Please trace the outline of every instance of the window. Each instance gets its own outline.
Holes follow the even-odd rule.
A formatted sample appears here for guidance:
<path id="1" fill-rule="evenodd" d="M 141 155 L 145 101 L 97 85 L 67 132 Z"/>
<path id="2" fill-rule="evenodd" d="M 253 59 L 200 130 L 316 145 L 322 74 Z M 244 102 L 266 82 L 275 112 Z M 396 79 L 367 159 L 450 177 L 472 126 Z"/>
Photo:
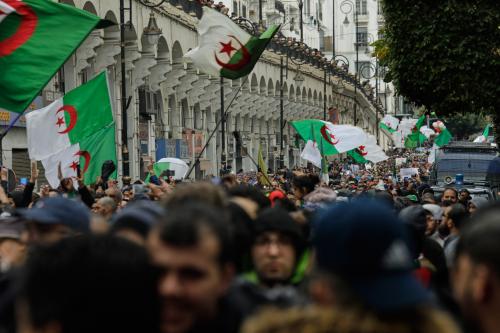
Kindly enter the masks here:
<path id="1" fill-rule="evenodd" d="M 247 9 L 245 5 L 242 5 L 242 15 L 240 16 L 247 17 Z"/>
<path id="2" fill-rule="evenodd" d="M 235 1 L 233 1 L 233 11 L 236 15 L 237 17 L 238 15 L 238 3 Z"/>
<path id="3" fill-rule="evenodd" d="M 368 14 L 367 7 L 367 0 L 356 0 L 356 7 L 358 15 L 366 15 Z"/>
<path id="4" fill-rule="evenodd" d="M 359 47 L 367 46 L 368 42 L 368 28 L 366 27 L 359 27 L 358 25 L 357 32 L 357 42 Z"/>

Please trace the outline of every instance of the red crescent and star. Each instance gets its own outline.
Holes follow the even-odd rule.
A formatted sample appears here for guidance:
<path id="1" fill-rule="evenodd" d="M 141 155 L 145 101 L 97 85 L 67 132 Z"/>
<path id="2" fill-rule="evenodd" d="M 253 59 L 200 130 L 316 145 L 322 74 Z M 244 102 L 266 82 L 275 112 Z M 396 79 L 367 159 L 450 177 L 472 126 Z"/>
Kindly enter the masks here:
<path id="1" fill-rule="evenodd" d="M 228 57 L 231 58 L 231 54 L 235 51 L 237 52 L 241 49 L 241 59 L 236 63 L 232 64 L 223 62 L 218 58 L 216 53 L 214 51 L 214 56 L 216 61 L 218 65 L 225 69 L 236 71 L 240 70 L 246 66 L 251 60 L 251 56 L 247 48 L 233 35 L 227 35 L 231 38 L 228 43 L 219 42 L 222 47 L 219 52 L 219 54 L 227 54 Z M 232 40 L 236 41 L 240 46 L 239 50 L 232 46 Z"/>
<path id="2" fill-rule="evenodd" d="M 0 58 L 11 54 L 29 40 L 35 31 L 38 23 L 38 17 L 32 8 L 21 0 L 3 0 L 6 4 L 15 9 L 15 12 L 21 17 L 21 21 L 16 31 L 10 36 L 3 40 L 0 40 Z"/>
<path id="3" fill-rule="evenodd" d="M 79 151 L 73 155 L 76 156 L 83 157 L 85 161 L 84 168 L 83 167 L 82 173 L 84 173 L 88 170 L 91 158 L 90 153 L 87 151 Z M 80 164 L 74 161 L 70 166 L 74 171 L 76 171 L 76 167 Z"/>
<path id="4" fill-rule="evenodd" d="M 336 145 L 341 140 L 336 140 L 335 142 L 335 135 L 333 134 L 327 129 L 326 125 L 323 125 L 320 130 L 320 131 L 322 135 L 325 140 L 326 141 L 332 145 Z"/>
<path id="5" fill-rule="evenodd" d="M 70 105 L 64 105 L 57 110 L 56 115 L 60 113 L 61 112 L 65 112 L 69 115 L 70 119 L 69 124 L 67 124 L 66 129 L 62 130 L 63 131 L 58 131 L 59 134 L 64 134 L 69 133 L 72 129 L 73 131 L 75 124 L 76 126 L 78 116 L 76 108 Z M 64 117 L 58 117 L 56 124 L 60 129 L 61 125 L 65 124 Z"/>
<path id="6" fill-rule="evenodd" d="M 362 145 L 361 147 L 360 145 L 358 149 L 362 156 L 365 156 L 369 153 L 365 152 L 365 149 L 366 147 Z"/>

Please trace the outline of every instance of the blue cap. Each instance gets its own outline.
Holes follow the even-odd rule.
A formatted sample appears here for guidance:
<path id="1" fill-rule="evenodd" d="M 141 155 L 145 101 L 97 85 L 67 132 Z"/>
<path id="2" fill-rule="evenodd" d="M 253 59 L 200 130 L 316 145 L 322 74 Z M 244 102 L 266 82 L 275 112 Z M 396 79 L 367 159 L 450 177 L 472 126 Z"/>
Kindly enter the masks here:
<path id="1" fill-rule="evenodd" d="M 316 251 L 318 265 L 325 270 L 344 279 L 350 286 L 356 295 L 369 307 L 376 311 L 385 313 L 409 307 L 428 302 L 430 297 L 427 291 L 412 275 L 413 264 L 404 227 L 391 210 L 382 203 L 374 200 L 364 199 L 348 203 L 342 203 L 332 206 L 317 217 L 313 223 L 313 245 Z"/>
<path id="2" fill-rule="evenodd" d="M 65 198 L 60 196 L 58 197 L 51 197 L 38 200 L 32 209 L 23 209 L 19 210 L 19 214 L 27 220 L 42 224 L 61 224 L 67 226 L 73 230 L 83 232 L 90 232 L 90 213 L 88 208 L 83 203 Z"/>

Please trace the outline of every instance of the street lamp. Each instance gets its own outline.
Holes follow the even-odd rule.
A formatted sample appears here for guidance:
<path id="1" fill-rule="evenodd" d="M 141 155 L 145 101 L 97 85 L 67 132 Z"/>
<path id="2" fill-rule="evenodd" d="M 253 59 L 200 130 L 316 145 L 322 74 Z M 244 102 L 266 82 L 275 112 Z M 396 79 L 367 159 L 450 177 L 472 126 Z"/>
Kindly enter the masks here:
<path id="1" fill-rule="evenodd" d="M 348 16 L 354 9 L 355 33 L 355 46 L 356 54 L 355 73 L 354 96 L 355 96 L 354 111 L 354 126 L 358 125 L 357 124 L 357 92 L 358 72 L 359 56 L 358 23 L 358 9 L 354 3 L 350 0 L 342 0 L 340 7 L 341 12 L 345 15 L 344 25 L 350 24 Z"/>
<path id="2" fill-rule="evenodd" d="M 147 40 L 150 45 L 156 45 L 162 32 L 162 30 L 158 27 L 153 11 L 152 13 L 151 11 L 149 20 L 148 25 L 144 30 L 144 34 L 147 39 Z"/>

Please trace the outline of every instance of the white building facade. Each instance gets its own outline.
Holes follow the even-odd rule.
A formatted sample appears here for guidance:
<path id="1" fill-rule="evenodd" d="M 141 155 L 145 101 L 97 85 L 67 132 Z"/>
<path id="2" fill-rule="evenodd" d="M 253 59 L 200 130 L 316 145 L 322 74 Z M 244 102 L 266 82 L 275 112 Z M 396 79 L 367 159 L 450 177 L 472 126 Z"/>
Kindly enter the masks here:
<path id="1" fill-rule="evenodd" d="M 136 1 L 132 1 L 131 12 L 126 11 L 125 50 L 126 97 L 121 95 L 120 27 L 116 25 L 102 30 L 94 30 L 47 86 L 39 98 L 39 107 L 46 105 L 106 69 L 109 74 L 115 121 L 117 125 L 118 171 L 122 174 L 123 152 L 128 153 L 130 175 L 133 179 L 144 178 L 146 163 L 164 157 L 179 157 L 192 165 L 220 118 L 221 99 L 220 80 L 206 75 L 183 58 L 184 53 L 198 45 L 198 36 L 196 30 L 197 18 L 192 1 L 174 0 L 177 2 L 166 2 L 153 10 Z M 269 166 L 274 169 L 278 166 L 279 155 L 283 154 L 285 166 L 306 165 L 300 158 L 301 146 L 296 146 L 296 135 L 288 122 L 300 119 L 323 118 L 325 107 L 339 106 L 338 122 L 346 124 L 353 124 L 354 86 L 346 81 L 341 92 L 336 88 L 340 78 L 332 76 L 325 87 L 323 69 L 308 62 L 299 67 L 291 62 L 281 84 L 280 62 L 285 55 L 270 48 L 266 50 L 249 77 L 236 80 L 224 80 L 224 99 L 226 108 L 234 96 L 225 128 L 225 151 L 228 164 L 235 170 L 257 170 L 253 162 L 261 146 Z M 200 179 L 209 175 L 217 175 L 221 167 L 222 137 L 220 129 L 205 150 L 190 177 Z M 118 23 L 120 15 L 119 2 L 103 0 L 64 0 L 63 2 Z M 358 117 L 356 124 L 374 135 L 378 129 L 376 107 L 361 90 L 357 88 Z M 8 134 L 3 143 L 3 155 L 6 166 L 18 164 L 13 152 L 26 149 L 25 128 L 19 127 Z M 157 41 L 153 41 L 143 34 L 152 12 L 162 32 Z M 284 148 L 280 150 L 280 96 L 283 88 L 284 129 Z M 122 143 L 122 97 L 127 103 L 127 141 Z M 255 4 L 241 1 L 234 6 L 251 14 Z M 380 132 L 380 145 L 387 148 L 393 139 L 386 133 Z M 296 80 L 298 69 L 304 78 L 303 82 Z"/>

